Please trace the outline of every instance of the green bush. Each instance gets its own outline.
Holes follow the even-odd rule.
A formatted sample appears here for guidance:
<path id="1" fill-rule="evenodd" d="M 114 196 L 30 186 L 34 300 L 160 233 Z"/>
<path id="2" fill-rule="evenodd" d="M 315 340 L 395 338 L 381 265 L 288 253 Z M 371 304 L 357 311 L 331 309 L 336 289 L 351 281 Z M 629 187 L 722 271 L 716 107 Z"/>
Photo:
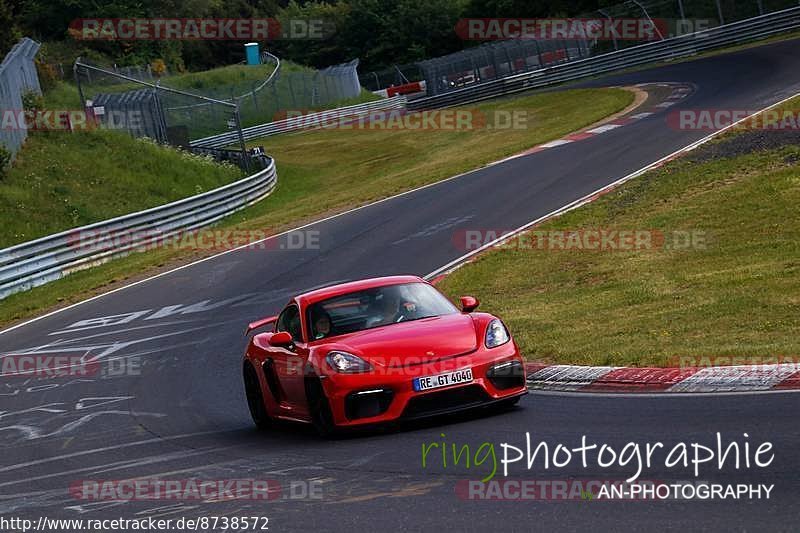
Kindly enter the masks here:
<path id="1" fill-rule="evenodd" d="M 26 90 L 21 95 L 23 107 L 24 110 L 33 112 L 44 109 L 45 105 L 44 99 L 42 95 L 35 91 L 31 90 Z"/>
<path id="2" fill-rule="evenodd" d="M 2 144 L 0 144 L 0 179 L 6 178 L 8 168 L 10 164 L 12 155 L 10 151 Z"/>
<path id="3" fill-rule="evenodd" d="M 46 63 L 37 59 L 35 62 L 40 86 L 43 92 L 47 92 L 55 88 L 60 78 L 58 72 L 53 64 Z"/>

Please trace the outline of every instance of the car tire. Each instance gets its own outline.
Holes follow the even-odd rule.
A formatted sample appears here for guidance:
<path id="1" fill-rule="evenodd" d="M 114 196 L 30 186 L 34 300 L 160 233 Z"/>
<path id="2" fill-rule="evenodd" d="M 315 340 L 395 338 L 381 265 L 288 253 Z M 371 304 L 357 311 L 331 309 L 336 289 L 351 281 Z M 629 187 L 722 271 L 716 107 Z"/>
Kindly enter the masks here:
<path id="1" fill-rule="evenodd" d="M 260 430 L 266 430 L 272 425 L 272 421 L 267 412 L 264 402 L 259 381 L 255 370 L 249 362 L 245 362 L 243 369 L 243 375 L 246 397 L 251 416 L 256 427 Z"/>
<path id="2" fill-rule="evenodd" d="M 305 386 L 310 416 L 314 427 L 319 435 L 327 438 L 335 436 L 337 431 L 328 399 L 318 377 L 308 377 L 305 381 Z"/>

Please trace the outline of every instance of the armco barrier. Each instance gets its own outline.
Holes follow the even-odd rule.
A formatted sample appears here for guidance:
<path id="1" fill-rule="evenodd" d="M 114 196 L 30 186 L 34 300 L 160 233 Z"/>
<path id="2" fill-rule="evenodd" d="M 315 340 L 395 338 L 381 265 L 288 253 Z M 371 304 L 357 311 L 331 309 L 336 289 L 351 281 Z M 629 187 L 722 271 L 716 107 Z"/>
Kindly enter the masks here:
<path id="1" fill-rule="evenodd" d="M 0 63 L 0 107 L 3 111 L 10 110 L 20 110 L 24 108 L 22 98 L 24 91 L 31 91 L 41 94 L 37 71 L 35 66 L 34 59 L 41 45 L 28 38 L 23 38 L 16 44 Z M 27 137 L 27 129 L 20 128 L 2 127 L 0 131 L 0 146 L 4 146 L 11 154 L 13 159 Z"/>
<path id="2" fill-rule="evenodd" d="M 124 255 L 153 241 L 153 235 L 165 238 L 209 225 L 264 198 L 273 190 L 278 180 L 274 162 L 271 158 L 263 157 L 262 162 L 263 169 L 248 177 L 208 192 L 150 209 L 59 233 L 0 250 L 0 298 L 58 279 L 73 272 L 105 262 L 116 256 Z M 90 246 L 82 246 L 79 235 L 96 235 Z"/>
<path id="3" fill-rule="evenodd" d="M 572 61 L 471 86 L 434 96 L 413 100 L 408 103 L 409 110 L 441 108 L 469 103 L 514 93 L 608 73 L 646 64 L 690 56 L 700 52 L 737 44 L 800 28 L 800 6 L 690 34 L 636 46 L 584 59 Z"/>
<path id="4" fill-rule="evenodd" d="M 242 130 L 245 141 L 268 136 L 299 131 L 306 129 L 305 124 L 312 124 L 328 117 L 334 117 L 338 120 L 356 120 L 374 113 L 406 109 L 406 96 L 400 95 L 394 97 L 360 104 L 312 113 L 295 118 L 289 118 L 246 128 Z M 193 147 L 216 148 L 221 148 L 235 143 L 239 140 L 237 132 L 227 132 L 220 134 L 192 141 L 189 145 Z"/>

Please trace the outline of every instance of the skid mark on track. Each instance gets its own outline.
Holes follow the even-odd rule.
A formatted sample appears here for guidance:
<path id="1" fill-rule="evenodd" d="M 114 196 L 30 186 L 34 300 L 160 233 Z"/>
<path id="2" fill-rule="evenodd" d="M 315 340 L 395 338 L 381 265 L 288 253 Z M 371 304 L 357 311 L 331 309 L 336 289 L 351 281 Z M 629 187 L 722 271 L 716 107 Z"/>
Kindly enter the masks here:
<path id="1" fill-rule="evenodd" d="M 54 431 L 48 432 L 39 426 L 24 424 L 18 424 L 4 427 L 0 427 L 0 432 L 4 432 L 8 431 L 15 432 L 22 437 L 22 440 L 29 441 L 62 436 L 69 434 L 84 425 L 101 416 L 117 415 L 128 416 L 165 418 L 167 415 L 163 413 L 139 412 L 108 410 L 85 415 L 78 419 L 63 425 Z"/>
<path id="2" fill-rule="evenodd" d="M 178 435 L 154 438 L 133 442 L 123 443 L 50 457 L 0 467 L 0 473 L 28 468 L 58 461 L 64 461 L 80 457 L 91 455 L 95 455 L 106 452 L 113 452 L 125 449 L 148 445 L 165 443 L 216 435 L 230 434 L 238 430 L 232 430 L 228 431 L 210 431 L 187 433 Z"/>

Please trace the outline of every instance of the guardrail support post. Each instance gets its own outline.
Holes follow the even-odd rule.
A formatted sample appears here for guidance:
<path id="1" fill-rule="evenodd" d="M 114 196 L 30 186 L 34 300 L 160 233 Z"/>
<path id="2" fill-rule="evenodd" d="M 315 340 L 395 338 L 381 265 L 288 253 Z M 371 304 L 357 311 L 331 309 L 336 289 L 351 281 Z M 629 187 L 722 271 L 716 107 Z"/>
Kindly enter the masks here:
<path id="1" fill-rule="evenodd" d="M 664 37 L 652 19 L 643 5 L 637 0 L 630 0 L 640 8 L 645 16 L 650 22 L 658 34 L 661 40 L 664 40 Z M 719 0 L 717 0 L 717 4 L 719 7 Z"/>
<path id="2" fill-rule="evenodd" d="M 250 161 L 248 153 L 246 149 L 246 145 L 241 125 L 239 109 L 239 104 L 238 99 L 234 100 L 235 105 L 234 112 L 234 118 L 236 126 L 238 136 L 243 159 L 246 171 L 250 172 L 251 168 Z"/>
<path id="3" fill-rule="evenodd" d="M 597 12 L 604 16 L 610 22 L 612 21 L 612 17 L 608 13 L 601 9 L 598 9 Z M 612 31 L 611 33 L 614 49 L 616 51 L 618 50 L 618 46 L 616 37 L 615 32 Z M 681 11 L 681 16 L 683 17 L 682 12 L 683 14 L 682 7 L 682 0 L 678 0 Z"/>
<path id="4" fill-rule="evenodd" d="M 79 95 L 81 108 L 84 109 L 86 105 L 82 89 L 82 85 L 80 80 L 80 76 L 78 72 L 78 63 L 81 58 L 79 57 L 73 65 L 73 74 L 76 82 L 77 88 Z"/>

